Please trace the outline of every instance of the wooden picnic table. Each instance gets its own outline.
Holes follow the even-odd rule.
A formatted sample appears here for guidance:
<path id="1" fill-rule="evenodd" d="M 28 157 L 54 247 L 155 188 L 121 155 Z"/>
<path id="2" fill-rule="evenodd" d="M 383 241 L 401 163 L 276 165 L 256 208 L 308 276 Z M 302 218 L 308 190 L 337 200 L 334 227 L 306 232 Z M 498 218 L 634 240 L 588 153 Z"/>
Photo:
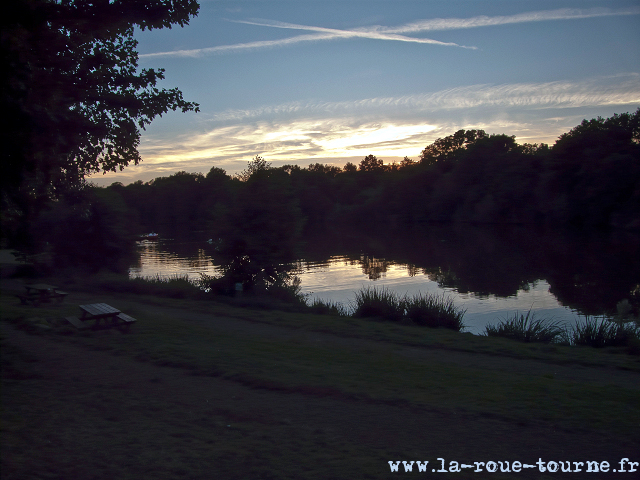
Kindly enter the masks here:
<path id="1" fill-rule="evenodd" d="M 111 324 L 116 322 L 117 315 L 121 313 L 119 310 L 105 303 L 95 303 L 97 304 L 80 305 L 79 307 L 83 312 L 80 320 L 84 321 L 92 319 L 96 319 L 96 324 L 97 326 L 102 319 L 111 319 Z"/>
<path id="2" fill-rule="evenodd" d="M 41 283 L 37 284 L 24 285 L 27 291 L 25 295 L 18 294 L 18 296 L 24 305 L 29 301 L 35 304 L 41 302 L 47 302 L 53 298 L 62 301 L 67 294 L 69 293 L 60 291 L 57 286 Z"/>
<path id="3" fill-rule="evenodd" d="M 78 328 L 84 328 L 87 326 L 83 322 L 90 320 L 95 320 L 94 327 L 98 327 L 101 320 L 105 319 L 105 326 L 129 325 L 137 320 L 123 313 L 118 309 L 104 303 L 94 303 L 96 304 L 79 305 L 79 308 L 83 311 L 81 317 L 66 317 L 67 321 L 68 321 Z"/>
<path id="4" fill-rule="evenodd" d="M 35 284 L 25 285 L 26 291 L 27 289 L 27 294 L 32 294 L 36 293 L 41 294 L 47 294 L 53 291 L 59 287 L 46 284 L 39 283 L 41 284 Z"/>

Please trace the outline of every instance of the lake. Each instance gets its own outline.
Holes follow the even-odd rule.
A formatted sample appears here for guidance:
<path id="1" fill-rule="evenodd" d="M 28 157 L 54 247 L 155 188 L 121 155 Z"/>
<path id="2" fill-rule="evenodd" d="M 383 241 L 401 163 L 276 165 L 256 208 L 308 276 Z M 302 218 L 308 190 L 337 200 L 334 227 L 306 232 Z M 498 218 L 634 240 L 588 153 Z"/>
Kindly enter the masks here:
<path id="1" fill-rule="evenodd" d="M 449 295 L 456 305 L 466 309 L 464 321 L 470 333 L 481 333 L 486 325 L 516 312 L 526 313 L 531 308 L 537 316 L 572 324 L 581 316 L 614 313 L 618 302 L 640 294 L 639 237 L 633 233 L 593 234 L 536 230 L 520 227 L 432 226 L 410 232 L 379 234 L 373 236 L 327 233 L 311 236 L 300 249 L 297 260 L 287 265 L 300 278 L 303 293 L 349 306 L 357 290 L 369 286 L 384 287 L 402 294 L 431 293 Z M 145 277 L 185 275 L 196 280 L 201 274 L 218 275 L 222 261 L 213 245 L 208 243 L 206 232 L 191 232 L 186 236 L 178 237 L 161 234 L 158 240 L 138 242 L 138 262 L 129 269 L 130 277 Z"/>

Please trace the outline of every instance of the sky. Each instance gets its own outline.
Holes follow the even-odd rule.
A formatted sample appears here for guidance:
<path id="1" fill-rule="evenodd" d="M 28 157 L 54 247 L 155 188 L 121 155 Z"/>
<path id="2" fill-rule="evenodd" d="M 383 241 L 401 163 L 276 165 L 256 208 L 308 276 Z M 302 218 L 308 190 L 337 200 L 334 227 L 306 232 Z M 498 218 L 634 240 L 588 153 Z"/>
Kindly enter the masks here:
<path id="1" fill-rule="evenodd" d="M 186 100 L 200 103 L 200 113 L 169 112 L 153 121 L 142 134 L 139 149 L 143 162 L 117 173 L 95 174 L 88 179 L 98 185 L 149 180 L 181 171 L 207 173 L 212 167 L 223 168 L 230 176 L 241 172 L 257 154 L 275 166 L 358 163 L 370 153 L 388 163 L 408 157 L 416 160 L 427 145 L 460 129 L 484 129 L 487 133 L 514 135 L 518 143 L 552 143 L 585 119 L 636 111 L 640 106 L 640 0 L 340 0 L 258 0 L 248 1 L 200 0 L 200 13 L 187 27 L 137 32 L 140 68 L 165 68 L 165 77 L 160 87 L 181 89 Z"/>

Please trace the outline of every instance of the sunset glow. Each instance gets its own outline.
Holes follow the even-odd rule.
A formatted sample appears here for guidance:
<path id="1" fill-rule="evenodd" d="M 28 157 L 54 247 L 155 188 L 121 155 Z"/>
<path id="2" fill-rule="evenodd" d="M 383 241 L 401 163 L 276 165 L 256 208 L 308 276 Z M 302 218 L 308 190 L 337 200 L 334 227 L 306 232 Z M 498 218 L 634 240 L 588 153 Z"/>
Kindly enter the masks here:
<path id="1" fill-rule="evenodd" d="M 373 154 L 388 164 L 406 157 L 416 159 L 425 146 L 462 128 L 514 135 L 519 143 L 552 143 L 584 119 L 633 111 L 640 106 L 640 7 L 632 0 L 599 2 L 562 0 L 549 9 L 546 2 L 444 2 L 407 2 L 340 3 L 303 2 L 294 6 L 282 2 L 202 1 L 200 14 L 187 28 L 138 33 L 141 68 L 166 68 L 166 86 L 178 86 L 190 100 L 200 103 L 200 114 L 170 113 L 154 121 L 143 134 L 140 148 L 143 164 L 115 173 L 90 177 L 97 184 L 151 179 L 181 170 L 206 173 L 214 165 L 233 175 L 243 169 L 249 160 L 259 154 L 274 165 L 322 163 L 341 166 Z"/>

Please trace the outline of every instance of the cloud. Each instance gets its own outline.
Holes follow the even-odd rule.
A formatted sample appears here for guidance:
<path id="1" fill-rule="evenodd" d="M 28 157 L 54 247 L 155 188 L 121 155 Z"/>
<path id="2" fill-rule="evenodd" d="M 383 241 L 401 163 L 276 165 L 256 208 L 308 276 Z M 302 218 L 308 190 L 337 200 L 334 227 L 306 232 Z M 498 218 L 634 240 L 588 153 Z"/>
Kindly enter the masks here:
<path id="1" fill-rule="evenodd" d="M 258 41 L 228 45 L 193 49 L 158 52 L 138 55 L 141 59 L 159 57 L 199 57 L 209 54 L 221 54 L 232 53 L 240 51 L 279 47 L 301 42 L 325 40 L 335 38 L 335 36 L 324 34 L 309 34 L 284 39 L 265 41 Z"/>
<path id="2" fill-rule="evenodd" d="M 636 15 L 640 14 L 640 6 L 619 10 L 613 10 L 606 8 L 586 9 L 564 9 L 530 12 L 506 16 L 480 16 L 468 18 L 429 19 L 412 22 L 399 27 L 377 27 L 382 33 L 415 33 L 427 31 L 436 31 L 473 28 L 545 21 L 582 19 L 589 18 L 611 16 Z"/>
<path id="3" fill-rule="evenodd" d="M 369 154 L 374 154 L 388 162 L 407 156 L 415 159 L 425 146 L 460 129 L 481 128 L 490 133 L 504 133 L 516 136 L 519 143 L 553 143 L 557 137 L 575 126 L 584 118 L 593 118 L 594 114 L 610 115 L 636 109 L 640 104 L 640 74 L 633 73 L 574 82 L 566 81 L 501 85 L 474 85 L 409 96 L 372 98 L 341 102 L 293 102 L 247 110 L 230 110 L 218 113 L 201 122 L 198 127 L 199 132 L 167 137 L 149 132 L 143 136 L 140 151 L 145 162 L 140 166 L 126 170 L 132 174 L 91 178 L 99 183 L 137 178 L 148 179 L 182 170 L 207 172 L 214 164 L 234 174 L 246 167 L 246 162 L 259 153 L 276 166 L 288 163 L 299 163 L 304 166 L 316 162 L 342 165 L 347 161 L 357 162 Z"/>
<path id="4" fill-rule="evenodd" d="M 608 8 L 588 9 L 565 9 L 531 12 L 505 16 L 479 16 L 468 18 L 429 19 L 419 20 L 395 27 L 376 26 L 345 30 L 267 20 L 229 20 L 237 23 L 283 29 L 299 30 L 317 32 L 282 39 L 258 41 L 193 49 L 140 54 L 141 59 L 160 57 L 196 57 L 215 54 L 224 54 L 261 49 L 282 47 L 304 42 L 314 42 L 355 38 L 365 38 L 378 40 L 406 42 L 475 49 L 477 47 L 460 45 L 452 42 L 443 42 L 427 38 L 411 37 L 402 34 L 414 34 L 424 32 L 474 28 L 544 21 L 569 20 L 611 16 L 636 15 L 640 14 L 640 7 L 633 7 L 614 11 Z"/>
<path id="5" fill-rule="evenodd" d="M 640 74 L 632 73 L 615 76 L 600 77 L 577 82 L 564 81 L 494 85 L 474 85 L 452 88 L 431 93 L 394 97 L 381 97 L 338 102 L 293 102 L 272 106 L 264 106 L 249 110 L 230 109 L 211 116 L 213 122 L 236 122 L 259 118 L 273 118 L 298 116 L 303 115 L 313 117 L 318 116 L 365 115 L 369 112 L 377 116 L 382 110 L 387 115 L 396 115 L 405 117 L 412 114 L 433 113 L 438 111 L 498 107 L 502 108 L 527 107 L 535 109 L 552 108 L 572 108 L 588 106 L 631 105 L 640 103 Z"/>
<path id="6" fill-rule="evenodd" d="M 394 34 L 378 35 L 369 35 L 346 31 L 338 31 L 342 33 L 324 33 L 300 35 L 283 39 L 263 41 L 259 41 L 194 49 L 159 52 L 138 55 L 142 59 L 160 57 L 199 57 L 212 54 L 223 54 L 260 49 L 282 47 L 303 42 L 315 42 L 325 40 L 332 40 L 343 39 L 353 37 L 360 37 L 399 41 L 446 46 L 452 46 L 475 49 L 475 47 L 467 47 L 448 42 L 442 42 L 430 39 L 406 37 Z"/>
<path id="7" fill-rule="evenodd" d="M 321 27 L 293 24 L 284 22 L 263 20 L 252 20 L 250 21 L 233 21 L 237 23 L 286 29 L 290 29 L 310 31 L 315 31 L 325 34 L 324 39 L 345 38 L 365 38 L 379 40 L 386 40 L 439 45 L 446 46 L 452 46 L 475 49 L 477 47 L 468 47 L 449 42 L 443 42 L 431 39 L 410 37 L 399 35 L 389 29 L 383 31 L 377 27 L 373 28 L 364 28 L 348 30 L 344 30 Z"/>
<path id="8" fill-rule="evenodd" d="M 640 104 L 640 75 L 635 74 L 616 78 L 619 82 L 607 87 L 604 78 L 579 83 L 556 82 L 503 85 L 475 85 L 415 96 L 364 99 L 352 102 L 304 103 L 296 102 L 251 110 L 227 111 L 210 118 L 207 132 L 168 140 L 146 136 L 140 149 L 146 162 L 168 162 L 172 160 L 181 162 L 247 160 L 259 153 L 274 162 L 321 161 L 331 158 L 363 157 L 371 152 L 383 158 L 414 157 L 427 145 L 437 138 L 448 135 L 459 128 L 481 128 L 493 133 L 515 134 L 522 141 L 536 142 L 552 140 L 570 124 L 540 120 L 557 116 L 557 110 Z"/>

